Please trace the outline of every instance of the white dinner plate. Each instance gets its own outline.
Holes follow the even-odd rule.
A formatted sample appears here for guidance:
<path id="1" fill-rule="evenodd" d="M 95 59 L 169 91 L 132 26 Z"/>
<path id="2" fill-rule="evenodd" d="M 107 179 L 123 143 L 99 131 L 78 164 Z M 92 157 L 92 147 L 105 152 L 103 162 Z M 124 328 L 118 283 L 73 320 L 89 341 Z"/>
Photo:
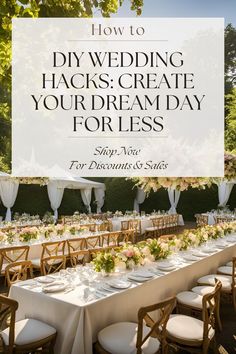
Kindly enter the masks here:
<path id="1" fill-rule="evenodd" d="M 216 243 L 216 247 L 222 249 L 226 248 L 228 246 L 227 242 L 220 242 L 222 243 L 218 242 L 220 243 Z"/>
<path id="2" fill-rule="evenodd" d="M 105 283 L 101 285 L 101 289 L 111 293 L 113 293 L 117 291 L 116 289 L 111 287 L 108 283 Z"/>
<path id="3" fill-rule="evenodd" d="M 175 270 L 176 268 L 177 267 L 173 265 L 169 267 L 163 267 L 158 265 L 158 269 L 159 269 L 165 272 L 169 272 Z"/>
<path id="4" fill-rule="evenodd" d="M 49 285 L 47 285 L 42 288 L 43 292 L 48 293 L 53 293 L 63 291 L 67 288 L 67 284 L 66 284 L 62 282 L 55 282 Z"/>
<path id="5" fill-rule="evenodd" d="M 206 253 L 202 252 L 203 251 L 195 250 L 197 251 L 193 251 L 192 254 L 194 256 L 199 258 L 206 257 Z"/>
<path id="6" fill-rule="evenodd" d="M 55 280 L 53 277 L 49 276 L 43 276 L 35 278 L 36 281 L 40 283 L 47 284 L 53 283 Z"/>
<path id="7" fill-rule="evenodd" d="M 131 285 L 132 284 L 128 281 L 122 280 L 114 280 L 112 281 L 111 281 L 108 283 L 110 287 L 118 289 L 126 289 L 130 287 Z"/>
<path id="8" fill-rule="evenodd" d="M 234 238 L 227 238 L 226 241 L 228 243 L 235 243 L 236 241 L 236 239 Z"/>
<path id="9" fill-rule="evenodd" d="M 153 278 L 154 276 L 154 274 L 149 271 L 144 270 L 142 271 L 137 271 L 133 272 L 134 277 L 135 276 L 147 278 Z"/>
<path id="10" fill-rule="evenodd" d="M 216 252 L 216 249 L 214 248 L 203 248 L 201 251 L 206 254 L 211 254 Z"/>
<path id="11" fill-rule="evenodd" d="M 175 267 L 174 263 L 167 261 L 161 261 L 163 262 L 158 262 L 157 265 L 158 269 L 160 266 L 162 269 L 166 268 Z"/>
<path id="12" fill-rule="evenodd" d="M 141 282 L 145 282 L 149 280 L 150 280 L 150 278 L 146 278 L 133 275 L 134 274 L 129 274 L 128 277 L 128 279 L 138 282 L 143 283 Z"/>
<path id="13" fill-rule="evenodd" d="M 200 258 L 192 254 L 188 254 L 183 256 L 182 256 L 184 260 L 191 261 L 198 261 L 199 259 Z"/>

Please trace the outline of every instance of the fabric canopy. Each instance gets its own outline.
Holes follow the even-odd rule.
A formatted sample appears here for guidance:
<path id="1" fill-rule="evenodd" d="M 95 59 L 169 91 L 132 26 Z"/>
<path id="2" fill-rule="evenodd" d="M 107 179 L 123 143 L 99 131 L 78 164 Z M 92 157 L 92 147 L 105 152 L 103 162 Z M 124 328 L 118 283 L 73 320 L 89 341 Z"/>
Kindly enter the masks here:
<path id="1" fill-rule="evenodd" d="M 10 175 L 6 174 L 7 173 L 0 172 L 0 197 L 4 206 L 7 208 L 6 216 L 5 217 L 5 221 L 11 221 L 11 209 L 13 206 L 15 202 L 17 195 L 19 186 L 19 182 L 11 178 Z"/>
<path id="2" fill-rule="evenodd" d="M 138 213 L 139 211 L 139 205 L 143 203 L 146 197 L 146 194 L 143 189 L 142 189 L 138 187 L 137 189 L 137 193 L 135 198 L 134 201 L 134 205 L 133 210 L 137 211 Z"/>
<path id="3" fill-rule="evenodd" d="M 224 207 L 226 206 L 228 201 L 233 187 L 236 182 L 236 181 L 232 181 L 222 180 L 222 181 L 218 183 L 218 193 L 219 205 L 220 207 Z"/>
<path id="4" fill-rule="evenodd" d="M 180 193 L 180 191 L 175 189 L 171 187 L 169 188 L 168 189 L 168 193 L 169 199 L 171 206 L 171 207 L 168 212 L 170 214 L 176 214 L 177 211 L 176 210 L 179 200 L 181 191 Z"/>
<path id="5" fill-rule="evenodd" d="M 92 188 L 95 192 L 95 197 L 97 205 L 97 212 L 101 212 L 101 209 L 104 203 L 105 189 L 105 184 L 88 180 L 83 178 L 77 177 L 71 178 L 73 177 L 68 177 L 60 179 L 54 178 L 50 178 L 47 187 L 49 200 L 50 200 L 51 207 L 54 212 L 54 217 L 56 221 L 58 217 L 58 209 L 61 204 L 65 188 L 70 189 L 81 189 L 81 195 L 83 202 L 86 207 L 88 212 L 91 213 L 91 208 Z"/>

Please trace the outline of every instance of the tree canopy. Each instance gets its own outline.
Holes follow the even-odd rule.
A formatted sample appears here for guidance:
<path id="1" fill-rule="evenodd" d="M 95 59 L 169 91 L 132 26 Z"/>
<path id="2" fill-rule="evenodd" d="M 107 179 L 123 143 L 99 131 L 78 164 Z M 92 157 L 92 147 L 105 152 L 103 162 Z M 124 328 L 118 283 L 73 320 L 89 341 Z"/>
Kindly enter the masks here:
<path id="1" fill-rule="evenodd" d="M 27 0 L 1 0 L 0 5 L 0 68 L 0 169 L 9 173 L 11 166 L 11 20 L 15 17 L 92 17 L 95 12 L 99 12 L 102 16 L 107 17 L 117 12 L 124 0 Z M 235 86 L 236 80 L 236 29 L 230 23 L 225 30 L 225 80 L 226 102 L 225 113 L 226 111 L 226 122 L 225 120 L 226 132 L 225 136 L 226 148 L 229 151 L 236 151 L 236 90 Z M 144 0 L 130 0 L 130 4 L 131 10 L 135 11 L 137 15 L 141 14 L 143 3 Z"/>
<path id="2" fill-rule="evenodd" d="M 42 17 L 92 17 L 95 12 L 99 12 L 104 17 L 109 17 L 111 14 L 116 13 L 120 6 L 122 6 L 123 0 L 37 0 L 1 0 L 0 5 L 0 60 L 1 64 L 0 67 L 0 169 L 9 173 L 11 166 L 11 80 L 11 24 L 12 18 L 19 17 L 29 17 L 33 18 Z M 143 4 L 143 0 L 130 0 L 130 4 L 131 10 L 135 11 L 137 15 L 141 14 Z"/>

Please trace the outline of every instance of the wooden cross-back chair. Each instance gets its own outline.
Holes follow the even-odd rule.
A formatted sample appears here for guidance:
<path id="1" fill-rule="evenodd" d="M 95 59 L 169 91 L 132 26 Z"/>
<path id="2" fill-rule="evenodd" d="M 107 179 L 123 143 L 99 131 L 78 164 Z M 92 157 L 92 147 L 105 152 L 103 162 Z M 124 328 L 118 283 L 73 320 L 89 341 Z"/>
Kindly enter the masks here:
<path id="1" fill-rule="evenodd" d="M 78 238 L 74 239 L 69 239 L 67 240 L 68 250 L 68 256 L 72 267 L 74 267 L 78 264 L 82 263 L 83 265 L 86 260 L 86 256 L 88 256 L 88 250 L 84 249 L 86 248 L 86 239 L 84 238 Z"/>
<path id="2" fill-rule="evenodd" d="M 66 240 L 61 240 L 59 241 L 54 241 L 42 243 L 42 249 L 41 258 L 53 256 L 64 255 L 65 253 Z"/>
<path id="3" fill-rule="evenodd" d="M 119 237 L 121 233 L 120 231 L 115 231 L 117 232 L 110 232 L 106 234 L 102 234 L 101 237 L 101 246 L 104 247 L 118 247 L 119 243 Z"/>
<path id="4" fill-rule="evenodd" d="M 121 244 L 129 242 L 134 243 L 135 239 L 135 230 L 133 229 L 129 229 L 131 230 L 125 230 L 121 231 L 121 233 L 119 237 L 119 244 Z"/>
<path id="5" fill-rule="evenodd" d="M 195 214 L 196 221 L 197 227 L 200 227 L 208 225 L 208 217 L 207 215 L 199 214 Z"/>
<path id="6" fill-rule="evenodd" d="M 168 231 L 172 232 L 177 230 L 178 226 L 178 214 L 172 214 L 167 217 L 169 217 L 168 220 Z"/>
<path id="7" fill-rule="evenodd" d="M 22 261 L 14 262 L 8 265 L 5 269 L 5 274 L 7 282 L 8 287 L 17 282 L 26 280 L 33 277 L 32 265 L 31 261 L 27 260 L 29 261 Z"/>
<path id="8" fill-rule="evenodd" d="M 61 269 L 65 269 L 66 265 L 66 256 L 62 255 L 57 255 L 59 256 L 52 256 L 41 258 L 41 273 L 42 275 L 46 275 L 56 273 L 60 271 Z"/>
<path id="9" fill-rule="evenodd" d="M 113 227 L 112 226 L 112 222 L 108 220 L 103 220 L 103 221 L 99 226 L 99 231 L 107 231 L 111 232 Z"/>
<path id="10" fill-rule="evenodd" d="M 222 292 L 229 295 L 232 295 L 232 300 L 235 312 L 236 310 L 236 257 L 233 257 L 231 266 L 221 267 L 218 268 L 217 273 L 226 277 L 230 279 L 231 285 L 231 286 L 229 289 L 222 287 Z M 228 273 L 227 271 L 228 269 Z M 230 278 L 231 276 L 231 280 Z"/>
<path id="11" fill-rule="evenodd" d="M 146 228 L 145 233 L 145 238 L 154 238 L 159 236 L 163 233 L 164 227 L 164 217 L 162 216 L 154 218 L 151 219 L 151 221 L 153 226 L 151 227 Z"/>
<path id="12" fill-rule="evenodd" d="M 209 352 L 209 348 L 210 344 L 213 344 L 214 349 L 216 348 L 215 335 L 216 320 L 215 315 L 217 311 L 217 307 L 219 302 L 220 293 L 222 285 L 221 282 L 215 279 L 216 283 L 212 291 L 204 295 L 202 301 L 202 321 L 192 317 L 179 314 L 173 315 L 170 318 L 167 323 L 166 329 L 167 333 L 167 341 L 169 346 L 175 349 L 181 349 L 191 353 L 199 353 L 206 354 Z"/>
<path id="13" fill-rule="evenodd" d="M 156 304 L 140 308 L 138 312 L 138 323 L 128 322 L 124 322 L 116 323 L 105 328 L 98 333 L 98 341 L 95 346 L 96 352 L 100 354 L 106 354 L 114 352 L 117 354 L 122 346 L 122 353 L 126 352 L 140 354 L 146 352 L 151 354 L 164 353 L 167 345 L 166 338 L 166 324 L 170 315 L 174 308 L 175 304 L 175 298 L 172 297 Z M 152 316 L 153 312 L 158 315 L 153 320 Z"/>
<path id="14" fill-rule="evenodd" d="M 125 220 L 121 221 L 121 231 L 124 231 L 129 229 L 129 220 Z"/>
<path id="15" fill-rule="evenodd" d="M 33 319 L 24 319 L 20 321 L 16 321 L 16 311 L 18 307 L 18 302 L 8 297 L 0 295 L 0 306 L 1 304 L 0 319 L 1 329 L 8 323 L 9 327 L 1 330 L 0 334 L 4 354 L 11 354 L 36 353 L 44 353 L 53 354 L 54 352 L 53 348 L 55 343 L 57 332 L 56 334 L 56 329 L 49 325 L 40 321 Z M 31 328 L 35 328 L 34 329 L 33 333 Z"/>
<path id="16" fill-rule="evenodd" d="M 0 249 L 0 268 L 1 274 L 5 275 L 5 270 L 6 266 L 10 264 L 15 262 L 24 260 L 28 260 L 29 246 L 25 245 L 26 246 L 20 246 L 8 247 Z"/>
<path id="17" fill-rule="evenodd" d="M 228 217 L 220 216 L 214 216 L 215 223 L 217 224 L 227 222 L 230 220 Z"/>
<path id="18" fill-rule="evenodd" d="M 98 235 L 96 236 L 90 236 L 86 238 L 86 249 L 92 249 L 99 248 L 100 246 L 100 236 Z"/>
<path id="19" fill-rule="evenodd" d="M 93 232 L 97 231 L 97 230 L 99 227 L 100 226 L 95 223 L 89 223 L 87 224 L 81 224 L 81 227 L 88 230 L 88 231 Z"/>
<path id="20" fill-rule="evenodd" d="M 140 241 L 141 233 L 141 220 L 137 219 L 133 219 L 128 221 L 128 229 L 132 229 L 135 230 L 134 234 L 134 238 L 135 238 L 134 242 L 136 242 Z"/>
<path id="21" fill-rule="evenodd" d="M 65 250 L 66 242 L 65 240 L 62 240 L 58 241 L 54 241 L 46 242 L 42 243 L 42 249 L 40 258 L 35 259 L 31 259 L 32 265 L 34 269 L 42 271 L 41 272 L 41 274 L 43 274 L 42 269 L 42 261 L 45 257 L 46 258 L 54 256 L 64 256 L 65 254 Z M 58 261 L 60 263 L 59 258 Z"/>

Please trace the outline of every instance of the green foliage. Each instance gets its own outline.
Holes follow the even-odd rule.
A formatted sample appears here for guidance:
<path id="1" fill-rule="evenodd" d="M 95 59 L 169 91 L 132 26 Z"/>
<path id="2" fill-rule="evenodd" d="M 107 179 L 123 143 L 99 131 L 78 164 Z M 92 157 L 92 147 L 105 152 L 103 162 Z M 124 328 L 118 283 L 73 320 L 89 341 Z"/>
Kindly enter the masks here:
<path id="1" fill-rule="evenodd" d="M 226 95 L 226 108 L 228 113 L 226 119 L 225 143 L 226 150 L 231 151 L 236 151 L 236 88 L 233 88 L 230 94 Z"/>
<path id="2" fill-rule="evenodd" d="M 123 178 L 107 178 L 106 181 L 106 194 L 105 205 L 104 205 L 106 209 L 107 210 L 115 212 L 116 210 L 120 210 L 124 212 L 127 210 L 133 210 L 133 205 L 134 199 L 136 195 L 136 188 L 133 188 L 134 183 L 130 181 Z"/>
<path id="3" fill-rule="evenodd" d="M 225 93 L 229 93 L 235 85 L 236 83 L 236 28 L 233 27 L 232 24 L 228 24 L 225 30 Z"/>
<path id="4" fill-rule="evenodd" d="M 11 42 L 12 18 L 21 17 L 28 17 L 32 18 L 43 17 L 92 17 L 94 12 L 100 12 L 102 16 L 107 17 L 111 14 L 116 13 L 118 9 L 122 4 L 124 0 L 0 0 L 0 60 L 1 64 L 0 69 L 0 168 L 4 171 L 9 171 L 11 167 L 11 156 L 10 158 L 11 150 Z M 131 9 L 135 11 L 137 14 L 141 14 L 141 9 L 143 4 L 143 0 L 131 0 Z"/>

